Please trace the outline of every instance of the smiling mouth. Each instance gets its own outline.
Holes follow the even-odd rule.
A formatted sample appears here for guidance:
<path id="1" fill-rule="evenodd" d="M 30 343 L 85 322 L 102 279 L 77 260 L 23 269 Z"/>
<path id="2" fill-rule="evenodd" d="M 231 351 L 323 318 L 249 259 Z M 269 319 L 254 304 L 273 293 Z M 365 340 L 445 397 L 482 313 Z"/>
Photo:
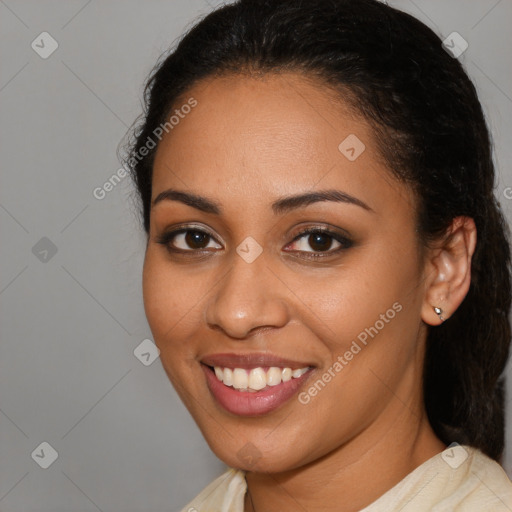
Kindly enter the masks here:
<path id="1" fill-rule="evenodd" d="M 290 367 L 258 367 L 249 369 L 236 367 L 206 366 L 215 374 L 216 378 L 226 386 L 241 392 L 250 392 L 255 393 L 261 391 L 266 391 L 274 387 L 291 380 L 299 378 L 312 368 L 308 366 L 292 370 Z"/>
<path id="2" fill-rule="evenodd" d="M 204 363 L 199 364 L 205 374 L 207 386 L 216 403 L 226 411 L 237 416 L 258 416 L 268 414 L 288 403 L 293 396 L 297 394 L 311 376 L 315 368 L 310 366 L 305 366 L 300 368 L 280 367 L 274 366 L 268 367 L 262 366 L 247 368 L 219 366 L 211 366 Z"/>

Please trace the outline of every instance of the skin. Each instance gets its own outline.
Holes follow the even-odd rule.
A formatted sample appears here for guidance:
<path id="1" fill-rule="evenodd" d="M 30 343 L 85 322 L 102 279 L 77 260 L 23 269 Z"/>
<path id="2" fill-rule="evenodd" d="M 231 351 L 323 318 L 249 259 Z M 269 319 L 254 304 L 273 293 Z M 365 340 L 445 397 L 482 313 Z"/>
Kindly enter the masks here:
<path id="1" fill-rule="evenodd" d="M 370 504 L 425 461 L 442 451 L 446 446 L 434 434 L 425 414 L 421 386 L 424 349 L 428 326 L 441 323 L 432 306 L 441 306 L 446 320 L 461 303 L 469 288 L 471 259 L 476 241 L 476 229 L 471 218 L 454 218 L 450 235 L 427 248 L 420 245 L 415 228 L 416 198 L 410 189 L 395 180 L 379 154 L 369 125 L 352 113 L 334 92 L 297 73 L 255 77 L 231 76 L 204 80 L 188 91 L 176 108 L 192 96 L 199 104 L 159 143 L 154 165 L 152 198 L 171 188 L 208 197 L 222 207 L 221 215 L 206 213 L 178 201 L 164 200 L 153 206 L 143 274 L 144 308 L 166 372 L 215 454 L 230 466 L 247 471 L 246 511 L 308 510 L 353 512 Z M 302 391 L 306 390 L 350 348 L 352 341 L 397 302 L 403 307 L 333 379 L 304 406 L 295 397 L 271 413 L 257 417 L 238 417 L 222 409 L 209 392 L 199 361 L 208 354 L 265 352 L 314 364 L 315 369 Z M 327 189 L 338 189 L 365 202 L 372 210 L 344 202 L 321 201 L 276 216 L 270 203 L 285 196 Z M 337 253 L 340 243 L 328 237 L 322 260 L 307 260 L 307 256 L 320 250 L 308 234 L 294 241 L 302 228 L 325 226 L 350 238 L 352 245 Z M 214 235 L 188 246 L 180 235 L 169 244 L 184 251 L 202 251 L 201 255 L 171 253 L 156 238 L 185 223 Z M 367 147 L 354 162 L 348 160 L 337 147 L 350 134 L 355 134 Z M 235 252 L 238 245 L 250 235 L 264 250 L 256 260 L 249 264 Z M 242 449 L 251 450 L 255 459 L 251 463 L 236 454 Z"/>

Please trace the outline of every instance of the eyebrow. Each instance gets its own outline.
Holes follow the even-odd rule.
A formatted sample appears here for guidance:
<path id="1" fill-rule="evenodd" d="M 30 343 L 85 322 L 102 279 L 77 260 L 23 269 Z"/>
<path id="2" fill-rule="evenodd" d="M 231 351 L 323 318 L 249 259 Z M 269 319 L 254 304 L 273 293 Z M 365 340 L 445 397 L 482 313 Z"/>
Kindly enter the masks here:
<path id="1" fill-rule="evenodd" d="M 275 215 L 283 214 L 290 211 L 318 202 L 330 201 L 351 204 L 358 206 L 370 212 L 376 212 L 361 200 L 344 192 L 333 189 L 310 192 L 280 198 L 271 205 Z M 177 201 L 206 213 L 218 215 L 222 214 L 223 209 L 219 203 L 206 197 L 195 194 L 173 189 L 169 189 L 160 193 L 152 202 L 152 208 L 162 201 Z"/>

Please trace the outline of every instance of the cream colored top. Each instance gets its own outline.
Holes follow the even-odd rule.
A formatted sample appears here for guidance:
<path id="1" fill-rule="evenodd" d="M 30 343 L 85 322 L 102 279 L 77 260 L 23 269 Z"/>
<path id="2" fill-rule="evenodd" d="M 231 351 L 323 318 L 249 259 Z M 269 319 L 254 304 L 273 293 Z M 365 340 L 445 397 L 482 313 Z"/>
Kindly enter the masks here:
<path id="1" fill-rule="evenodd" d="M 414 470 L 396 485 L 359 512 L 512 512 L 512 483 L 501 466 L 480 451 L 471 447 L 458 445 L 454 443 L 441 453 L 428 460 Z M 244 497 L 247 489 L 244 472 L 231 468 L 212 482 L 180 512 L 244 512 Z"/>

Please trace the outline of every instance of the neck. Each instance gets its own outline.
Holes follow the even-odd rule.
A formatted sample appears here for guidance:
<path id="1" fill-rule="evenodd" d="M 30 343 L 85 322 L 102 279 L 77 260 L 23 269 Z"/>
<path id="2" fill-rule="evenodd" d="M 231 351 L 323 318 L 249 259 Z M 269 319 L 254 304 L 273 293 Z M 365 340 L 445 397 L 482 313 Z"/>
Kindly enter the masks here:
<path id="1" fill-rule="evenodd" d="M 246 473 L 248 490 L 245 497 L 245 512 L 276 512 L 282 510 L 304 509 L 310 512 L 356 512 L 369 505 L 420 465 L 443 450 L 446 446 L 436 436 L 432 430 L 423 409 L 418 407 L 411 409 L 395 399 L 389 410 L 361 433 L 334 451 L 300 468 L 280 473 Z"/>

